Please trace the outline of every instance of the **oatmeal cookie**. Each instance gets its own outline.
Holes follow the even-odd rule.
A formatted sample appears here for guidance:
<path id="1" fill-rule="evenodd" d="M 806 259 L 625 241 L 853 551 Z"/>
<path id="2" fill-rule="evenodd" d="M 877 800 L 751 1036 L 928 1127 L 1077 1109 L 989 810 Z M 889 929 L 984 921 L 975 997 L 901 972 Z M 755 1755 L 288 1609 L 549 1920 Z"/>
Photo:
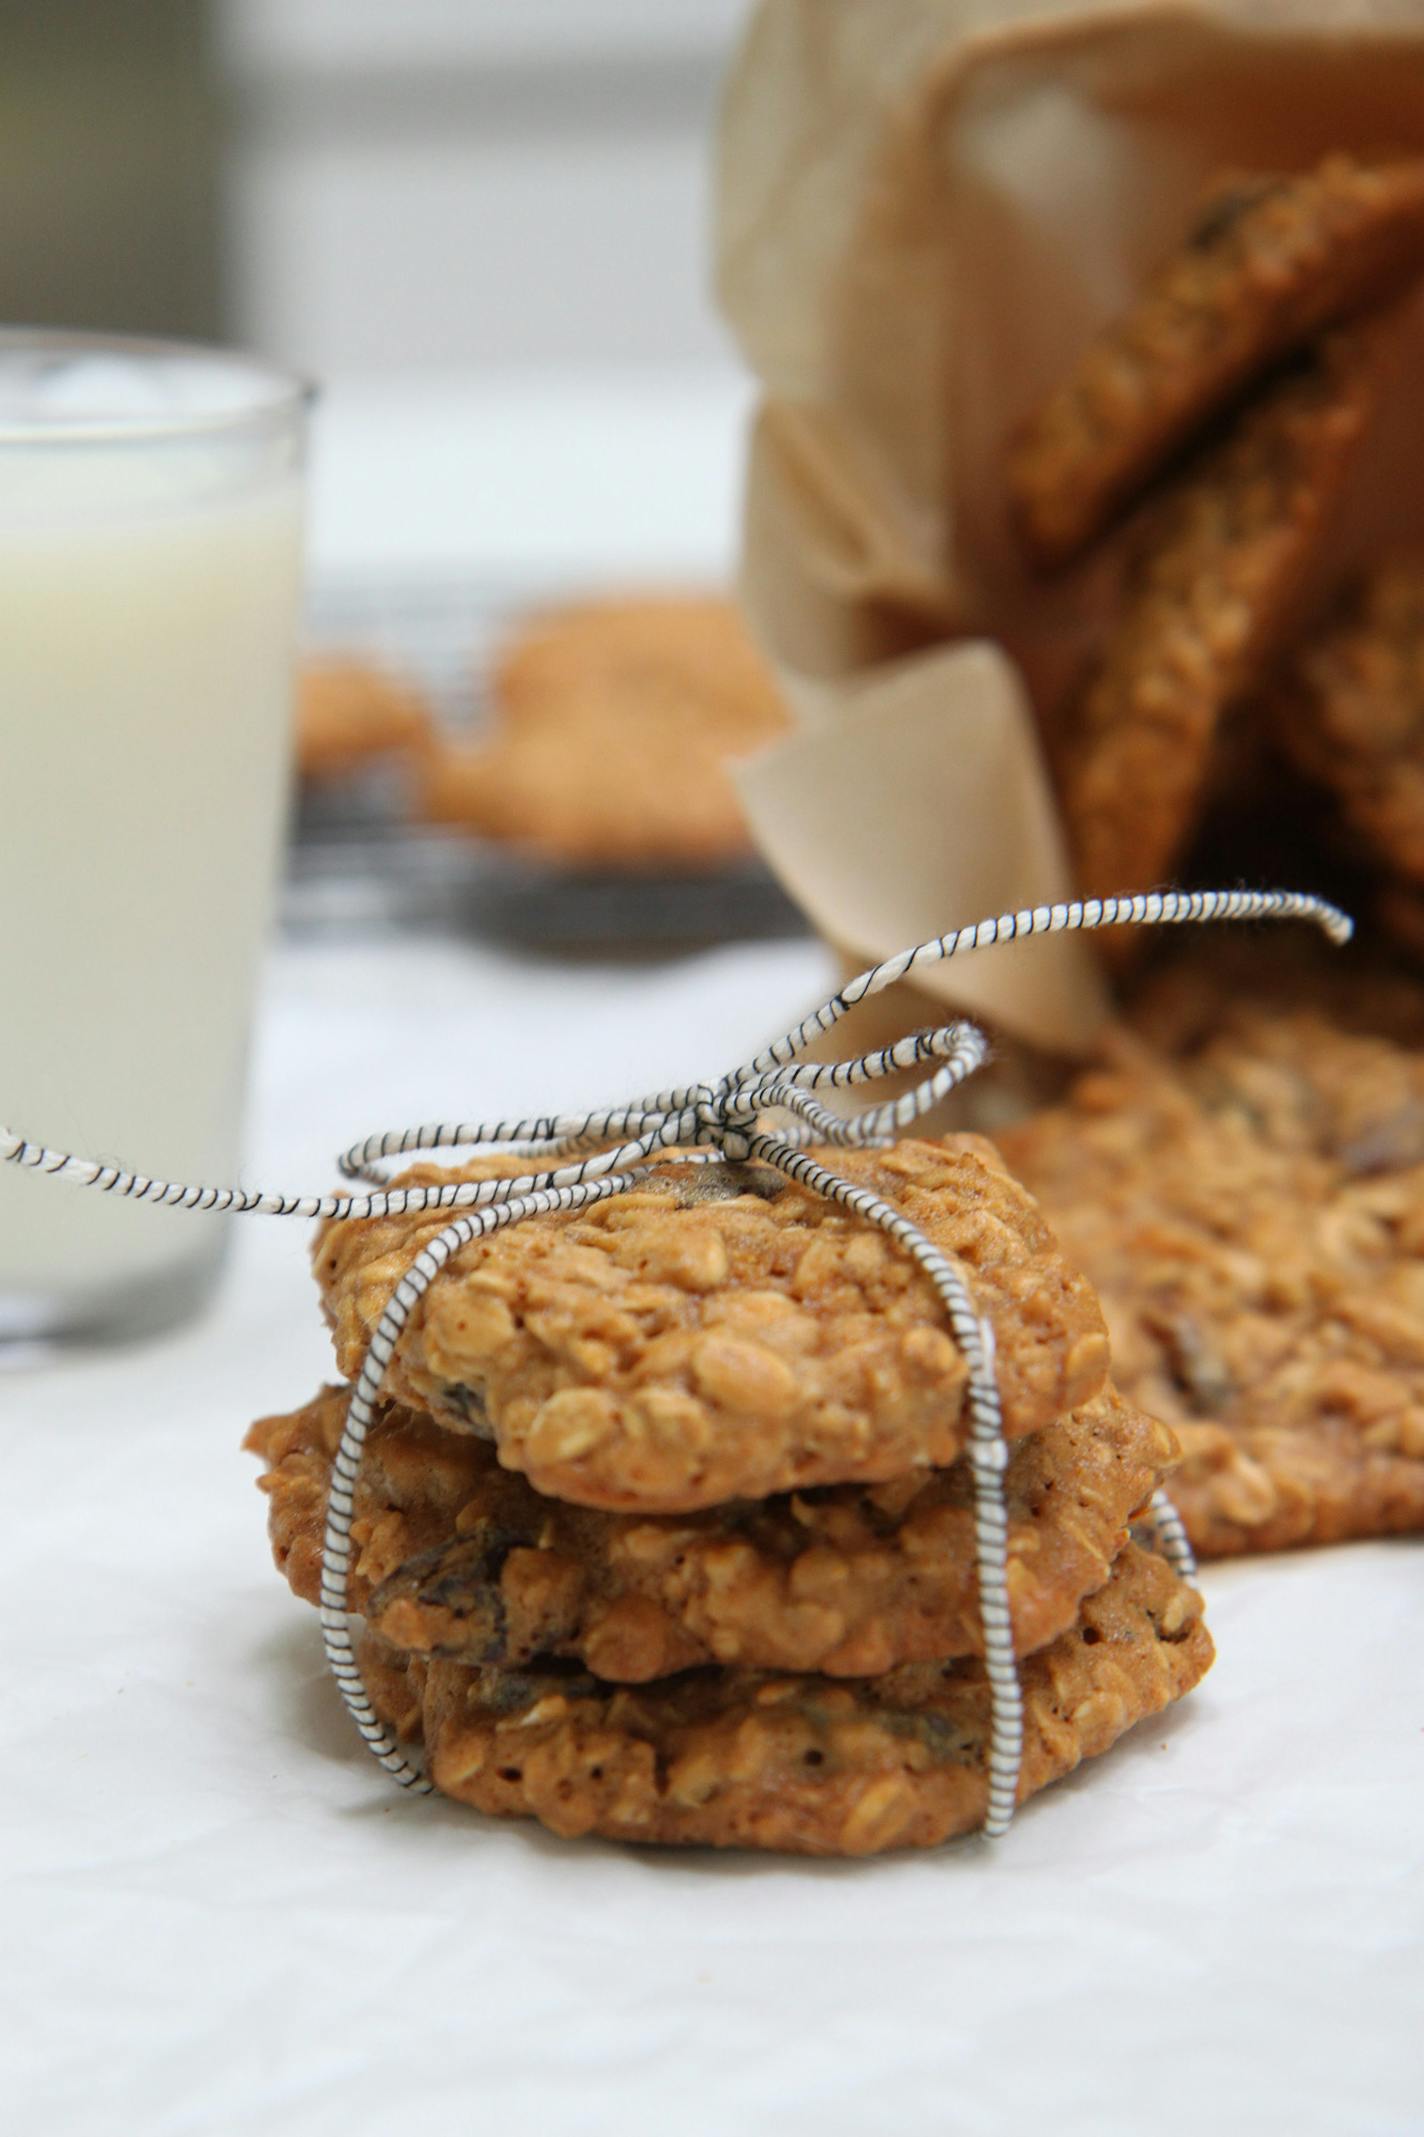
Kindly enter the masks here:
<path id="1" fill-rule="evenodd" d="M 1237 1008 L 1199 1048 L 1176 1062 L 1125 1038 L 1078 1085 L 1067 1103 L 1004 1135 L 1003 1149 L 1055 1218 L 1066 1248 L 1098 1284 L 1111 1334 L 1114 1376 L 1130 1398 L 1171 1423 L 1184 1450 L 1171 1490 L 1196 1548 L 1212 1556 L 1424 1529 L 1424 1054 L 1380 1036 L 1345 1031 L 1315 1011 Z"/>
<path id="2" fill-rule="evenodd" d="M 559 1834 L 665 1844 L 753 1847 L 817 1855 L 857 1856 L 939 1842 L 980 1825 L 985 1814 L 989 1689 L 979 1661 L 915 1664 L 854 1683 L 717 1669 L 693 1671 L 646 1688 L 612 1690 L 572 1665 L 509 1672 L 438 1660 L 406 1662 L 368 1639 L 362 1659 L 377 1712 L 409 1736 L 422 1735 L 433 1780 L 442 1791 L 492 1815 L 533 1816 Z M 1025 1735 L 1019 1802 L 1110 1747 L 1127 1729 L 1188 1692 L 1213 1658 L 1197 1595 L 1161 1559 L 1129 1545 L 1076 1624 L 1023 1664 Z"/>
<path id="3" fill-rule="evenodd" d="M 523 1479 L 501 1470 L 489 1445 L 401 1407 L 386 1410 L 369 1436 L 357 1498 L 350 1605 L 391 1648 L 510 1668 L 547 1656 L 577 1657 L 597 1677 L 637 1683 L 708 1662 L 851 1677 L 981 1651 L 972 1511 L 973 1487 L 967 1464 L 878 1486 L 837 1486 L 675 1518 L 600 1513 L 540 1498 Z M 1018 1652 L 1032 1652 L 1072 1624 L 1083 1596 L 1106 1582 L 1131 1518 L 1161 1481 L 1176 1451 L 1169 1431 L 1109 1393 L 1015 1446 L 1007 1475 L 1010 1598 Z M 246 1443 L 266 1459 L 273 1555 L 298 1595 L 317 1602 L 330 1464 L 344 1424 L 347 1391 L 331 1387 L 302 1411 L 258 1421 Z"/>
<path id="4" fill-rule="evenodd" d="M 1424 560 L 1416 558 L 1388 564 L 1353 593 L 1330 625 L 1301 651 L 1273 703 L 1278 738 L 1300 769 L 1336 795 L 1346 820 L 1371 856 L 1408 882 L 1424 882 Z"/>
<path id="5" fill-rule="evenodd" d="M 1129 576 L 1125 607 L 1059 744 L 1059 784 L 1080 892 L 1108 896 L 1154 884 L 1170 871 L 1196 824 L 1209 783 L 1214 737 L 1225 709 L 1257 687 L 1278 645 L 1325 521 L 1364 431 L 1372 400 L 1373 367 L 1360 344 L 1339 339 L 1307 367 L 1280 380 L 1244 412 L 1227 438 L 1166 495 Z"/>
<path id="6" fill-rule="evenodd" d="M 1424 266 L 1424 161 L 1370 162 L 1334 154 L 1309 173 L 1238 179 L 1213 189 L 1185 246 L 1160 269 L 1137 304 L 1090 343 L 1069 379 L 1024 426 L 1010 449 L 1009 479 L 1018 525 L 1029 550 L 1044 564 L 1063 563 L 1081 550 L 1199 429 L 1273 366 L 1310 343 L 1327 327 L 1384 300 Z"/>
<path id="7" fill-rule="evenodd" d="M 429 710 L 411 687 L 366 658 L 335 655 L 304 660 L 298 675 L 296 704 L 296 757 L 301 777 L 317 780 L 344 774 L 382 756 L 415 749 L 427 739 L 431 726 Z"/>
<path id="8" fill-rule="evenodd" d="M 419 808 L 427 818 L 518 844 L 544 859 L 570 867 L 701 870 L 743 857 L 752 850 L 727 761 L 753 752 L 786 731 L 788 716 L 774 681 L 731 603 L 706 597 L 592 602 L 558 611 L 529 624 L 496 665 L 492 684 L 497 733 L 484 748 L 441 745 L 424 758 Z"/>
<path id="9" fill-rule="evenodd" d="M 524 1472 L 538 1491 L 590 1506 L 672 1513 L 821 1484 L 884 1481 L 953 1462 L 965 1447 L 967 1370 L 931 1283 L 902 1249 L 861 1219 L 762 1166 L 700 1166 L 670 1161 L 629 1192 L 585 1209 L 535 1217 L 456 1252 L 412 1315 L 385 1380 L 388 1397 L 494 1439 L 504 1466 Z M 994 1327 L 1006 1433 L 1017 1437 L 1048 1425 L 1101 1390 L 1108 1349 L 1092 1288 L 1065 1266 L 1038 1208 L 983 1139 L 964 1135 L 879 1149 L 818 1152 L 848 1177 L 894 1205 L 964 1269 L 977 1304 Z M 318 1234 L 313 1256 L 342 1374 L 353 1375 L 390 1294 L 417 1252 L 449 1220 L 444 1212 L 329 1224 Z M 406 1183 L 489 1176 L 508 1165 L 486 1158 L 452 1172 L 422 1164 L 401 1177 Z"/>

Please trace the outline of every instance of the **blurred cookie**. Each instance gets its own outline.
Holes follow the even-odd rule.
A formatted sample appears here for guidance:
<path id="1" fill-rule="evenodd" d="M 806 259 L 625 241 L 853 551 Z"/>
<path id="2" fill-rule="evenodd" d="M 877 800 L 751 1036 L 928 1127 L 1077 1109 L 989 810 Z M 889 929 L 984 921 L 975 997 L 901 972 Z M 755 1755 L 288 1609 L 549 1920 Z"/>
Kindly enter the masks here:
<path id="1" fill-rule="evenodd" d="M 571 606 L 530 623 L 497 662 L 491 682 L 497 729 L 487 746 L 434 748 L 424 760 L 419 808 L 426 817 L 509 842 L 563 866 L 618 870 L 704 870 L 747 855 L 752 849 L 727 763 L 760 748 L 787 730 L 787 713 L 777 687 L 732 603 L 715 598 L 647 598 Z"/>
<path id="2" fill-rule="evenodd" d="M 601 713 L 606 703 L 663 715 L 678 727 L 699 721 L 714 726 L 729 748 L 753 748 L 785 717 L 775 683 L 734 602 L 723 597 L 667 594 L 608 598 L 567 605 L 528 619 L 496 659 L 491 680 L 496 703 L 512 724 L 545 717 L 561 718 L 570 708 Z"/>
<path id="3" fill-rule="evenodd" d="M 1080 551 L 1198 430 L 1274 365 L 1307 345 L 1324 329 L 1384 299 L 1424 266 L 1424 160 L 1368 162 L 1334 154 L 1306 174 L 1238 178 L 1213 190 L 1188 241 L 1156 274 L 1135 306 L 1090 343 L 1068 380 L 1021 429 L 1010 454 L 1009 482 L 1019 528 L 1030 551 L 1044 564 L 1062 563 Z"/>
<path id="4" fill-rule="evenodd" d="M 582 717 L 567 724 L 513 729 L 486 748 L 442 743 L 421 757 L 416 807 L 419 817 L 517 847 L 535 858 L 566 869 L 621 873 L 700 873 L 747 857 L 753 850 L 722 753 L 707 734 L 674 739 L 664 719 L 617 713 L 610 707 L 607 721 Z"/>
<path id="5" fill-rule="evenodd" d="M 1299 767 L 1336 796 L 1346 820 L 1371 858 L 1407 881 L 1424 883 L 1424 560 L 1416 558 L 1386 565 L 1352 593 L 1330 625 L 1302 649 L 1274 702 L 1278 740 Z"/>
<path id="6" fill-rule="evenodd" d="M 524 1472 L 539 1491 L 591 1506 L 671 1513 L 825 1483 L 882 1481 L 953 1462 L 965 1448 L 967 1371 L 931 1282 L 897 1245 L 853 1214 L 761 1166 L 693 1166 L 671 1160 L 629 1192 L 584 1210 L 537 1216 L 455 1253 L 411 1318 L 386 1375 L 388 1397 L 494 1439 L 503 1465 Z M 995 1337 L 1006 1432 L 1016 1437 L 1051 1424 L 1101 1390 L 1108 1364 L 1101 1318 L 1090 1287 L 1065 1266 L 1039 1210 L 983 1140 L 966 1135 L 833 1155 L 841 1173 L 891 1203 L 961 1265 Z M 447 1223 L 447 1213 L 430 1211 L 325 1226 L 313 1254 L 342 1374 L 355 1374 L 385 1303 L 417 1251 Z M 401 1177 L 409 1183 L 488 1176 L 502 1168 L 489 1159 L 450 1172 L 422 1164 Z"/>
<path id="7" fill-rule="evenodd" d="M 1170 1422 L 1184 1450 L 1171 1490 L 1197 1550 L 1212 1556 L 1424 1529 L 1424 1053 L 1386 1037 L 1345 1031 L 1317 1011 L 1235 1006 L 1204 978 L 1205 1040 L 1179 1062 L 1123 1038 L 1106 1064 L 1082 1077 L 1068 1101 L 1001 1138 L 1008 1160 L 1042 1198 L 1070 1254 L 1097 1283 L 1110 1329 L 1114 1376 L 1129 1398 Z"/>
<path id="8" fill-rule="evenodd" d="M 1212 775 L 1214 739 L 1226 708 L 1258 686 L 1277 647 L 1370 413 L 1372 367 L 1358 343 L 1339 338 L 1304 368 L 1277 381 L 1240 415 L 1226 439 L 1166 493 L 1129 572 L 1124 608 L 1079 702 L 1069 714 L 1058 749 L 1060 790 L 1079 889 L 1085 895 L 1112 895 L 1152 887 L 1169 874 L 1195 827 Z"/>
<path id="9" fill-rule="evenodd" d="M 520 1672 L 468 1668 L 455 1661 L 405 1662 L 369 1639 L 361 1655 L 375 1709 L 407 1735 L 422 1737 L 435 1786 L 487 1814 L 534 1817 L 559 1834 L 659 1844 L 755 1847 L 818 1855 L 860 1856 L 908 1846 L 931 1846 L 983 1823 L 990 1690 L 978 1660 L 908 1665 L 882 1676 L 852 1682 L 718 1670 L 693 1671 L 645 1688 L 611 1688 L 574 1667 L 543 1666 Z M 1025 1800 L 1191 1689 L 1213 1658 L 1197 1595 L 1159 1558 L 1129 1545 L 1076 1624 L 1023 1664 L 1024 1751 L 1017 1799 Z"/>
<path id="10" fill-rule="evenodd" d="M 972 1480 L 967 1464 L 878 1486 L 842 1486 L 666 1518 L 587 1511 L 542 1498 L 469 1433 L 455 1435 L 407 1408 L 387 1409 L 368 1438 L 358 1491 L 350 1604 L 391 1648 L 508 1668 L 551 1656 L 576 1657 L 597 1677 L 636 1683 L 705 1663 L 859 1676 L 982 1650 L 975 1565 Z M 1159 1484 L 1176 1453 L 1171 1433 L 1109 1393 L 1015 1446 L 1007 1474 L 1009 1587 L 1017 1650 L 1027 1654 L 1071 1626 L 1083 1596 L 1104 1584 L 1132 1518 Z M 317 1602 L 330 1467 L 345 1420 L 347 1390 L 332 1387 L 298 1413 L 258 1421 L 246 1443 L 266 1459 L 273 1555 L 299 1596 Z"/>
<path id="11" fill-rule="evenodd" d="M 428 708 L 411 687 L 366 658 L 335 655 L 305 660 L 298 669 L 295 740 L 298 769 L 303 778 L 319 780 L 350 772 L 379 757 L 413 750 L 427 738 L 431 726 Z"/>

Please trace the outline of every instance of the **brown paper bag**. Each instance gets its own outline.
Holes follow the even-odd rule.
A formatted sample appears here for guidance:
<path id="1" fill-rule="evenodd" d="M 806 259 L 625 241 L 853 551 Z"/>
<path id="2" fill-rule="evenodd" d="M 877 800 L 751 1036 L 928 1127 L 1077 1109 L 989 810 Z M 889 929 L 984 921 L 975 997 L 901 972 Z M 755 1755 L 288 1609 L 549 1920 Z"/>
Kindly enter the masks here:
<path id="1" fill-rule="evenodd" d="M 764 853 L 825 934 L 858 965 L 985 914 L 1070 895 L 1064 854 L 1036 735 L 1103 628 L 1120 562 L 1110 539 L 1079 569 L 1046 584 L 1027 574 L 1006 519 L 1005 440 L 1188 228 L 1199 193 L 1223 171 L 1305 168 L 1333 149 L 1424 154 L 1424 9 L 1418 0 L 1219 0 L 1197 7 L 985 0 L 762 0 L 727 93 L 720 156 L 718 259 L 722 303 L 763 386 L 748 478 L 743 591 L 799 716 L 800 733 L 742 771 L 743 800 Z M 929 988 L 1039 1046 L 1074 1051 L 1087 1041 L 1105 1001 L 1087 939 L 1063 936 L 1004 948 L 926 978 Z M 1424 374 L 1424 296 L 1408 304 L 1401 360 L 1322 565 L 1322 583 L 1421 532 L 1424 447 L 1413 382 Z"/>

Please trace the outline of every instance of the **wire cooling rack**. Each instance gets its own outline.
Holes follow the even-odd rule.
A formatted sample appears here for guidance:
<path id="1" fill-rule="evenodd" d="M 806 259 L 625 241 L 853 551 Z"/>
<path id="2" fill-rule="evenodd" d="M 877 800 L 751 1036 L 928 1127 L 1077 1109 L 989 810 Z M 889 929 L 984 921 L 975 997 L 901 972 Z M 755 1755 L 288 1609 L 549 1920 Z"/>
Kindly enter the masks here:
<path id="1" fill-rule="evenodd" d="M 702 874 L 619 874 L 556 868 L 455 830 L 411 822 L 408 783 L 398 766 L 379 764 L 349 779 L 302 792 L 281 906 L 283 923 L 293 933 L 349 933 L 384 928 L 439 928 L 480 933 L 550 950 L 648 950 L 801 932 L 805 922 L 770 873 L 754 860 Z M 493 650 L 520 613 L 568 596 L 568 589 L 422 579 L 330 582 L 309 603 L 306 637 L 308 651 L 366 653 L 418 686 L 443 728 L 460 737 L 477 736 L 490 721 L 487 682 Z"/>

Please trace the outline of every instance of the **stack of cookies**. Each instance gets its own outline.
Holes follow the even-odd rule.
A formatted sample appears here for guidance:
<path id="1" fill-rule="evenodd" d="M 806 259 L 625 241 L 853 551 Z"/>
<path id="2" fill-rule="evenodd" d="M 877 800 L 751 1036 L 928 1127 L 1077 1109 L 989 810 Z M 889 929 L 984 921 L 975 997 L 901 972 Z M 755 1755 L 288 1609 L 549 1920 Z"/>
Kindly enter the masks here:
<path id="1" fill-rule="evenodd" d="M 1103 896 L 1189 874 L 1192 839 L 1214 819 L 1240 825 L 1239 851 L 1218 850 L 1215 865 L 1260 872 L 1264 824 L 1280 816 L 1282 779 L 1292 765 L 1335 797 L 1326 846 L 1348 835 L 1373 867 L 1381 861 L 1412 895 L 1389 906 L 1423 940 L 1415 887 L 1424 881 L 1424 576 L 1417 565 L 1386 565 L 1378 579 L 1350 591 L 1329 585 L 1329 541 L 1398 336 L 1395 301 L 1424 274 L 1424 163 L 1331 156 L 1307 173 L 1231 179 L 1212 191 L 1181 248 L 1162 264 L 1130 312 L 1106 326 L 1012 442 L 1006 474 L 1023 550 L 1041 572 L 1092 559 L 1114 522 L 1130 512 L 1117 617 L 1067 708 L 1052 708 L 1047 735 L 1081 892 Z M 1322 601 L 1328 617 L 1318 643 L 1307 642 Z"/>
<path id="2" fill-rule="evenodd" d="M 697 1165 L 672 1155 L 629 1192 L 579 1210 L 536 1215 L 455 1252 L 414 1313 L 390 1363 L 356 1492 L 349 1605 L 365 1619 L 361 1661 L 377 1714 L 423 1748 L 435 1786 L 489 1814 L 532 1815 L 561 1834 L 853 1855 L 937 1842 L 983 1823 L 991 1705 L 977 1588 L 965 1368 L 931 1284 L 896 1244 L 850 1211 L 755 1163 Z M 1026 1721 L 1018 1797 L 1031 1795 L 1190 1689 L 1212 1659 L 1197 1596 L 1131 1527 L 1175 1457 L 1171 1432 L 1116 1395 L 1097 1298 L 1065 1265 L 1034 1201 L 976 1136 L 834 1153 L 840 1171 L 899 1209 L 963 1269 L 993 1334 L 1007 1439 L 1008 1587 Z M 325 1509 L 347 1392 L 332 1386 L 295 1414 L 260 1420 L 248 1442 L 266 1461 L 274 1554 L 298 1595 L 317 1600 Z M 392 1290 L 447 1216 L 433 1211 L 327 1225 L 314 1260 L 341 1373 L 353 1377 Z M 482 1158 L 452 1174 L 421 1164 L 397 1184 L 489 1177 L 499 1161 Z"/>

